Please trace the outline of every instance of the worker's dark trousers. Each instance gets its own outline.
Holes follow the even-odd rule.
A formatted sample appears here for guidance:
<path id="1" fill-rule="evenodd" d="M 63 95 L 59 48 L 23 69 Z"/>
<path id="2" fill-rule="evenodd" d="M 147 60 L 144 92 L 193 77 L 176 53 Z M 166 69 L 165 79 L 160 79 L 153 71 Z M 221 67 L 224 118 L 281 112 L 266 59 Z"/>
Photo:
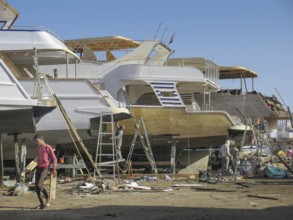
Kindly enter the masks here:
<path id="1" fill-rule="evenodd" d="M 43 185 L 43 183 L 46 177 L 48 172 L 48 168 L 37 168 L 35 178 L 35 183 L 36 191 L 38 198 L 40 202 L 40 204 L 44 204 L 44 203 L 41 197 L 41 192 L 43 193 L 47 201 L 49 197 L 47 192 Z"/>

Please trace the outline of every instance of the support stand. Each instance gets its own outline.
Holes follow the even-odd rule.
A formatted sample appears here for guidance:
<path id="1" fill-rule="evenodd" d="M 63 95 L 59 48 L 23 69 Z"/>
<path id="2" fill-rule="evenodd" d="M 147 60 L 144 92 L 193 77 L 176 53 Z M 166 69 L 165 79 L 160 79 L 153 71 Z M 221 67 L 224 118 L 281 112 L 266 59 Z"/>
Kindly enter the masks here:
<path id="1" fill-rule="evenodd" d="M 3 188 L 4 186 L 4 170 L 3 157 L 3 153 L 2 138 L 2 134 L 0 134 L 0 188 Z"/>
<path id="2" fill-rule="evenodd" d="M 176 157 L 176 142 L 173 138 L 172 142 L 171 153 L 171 159 L 170 163 L 171 161 L 171 165 L 170 169 L 171 167 L 171 171 L 174 175 L 176 172 L 176 159 L 175 161 Z"/>
<path id="3" fill-rule="evenodd" d="M 20 183 L 20 170 L 19 155 L 19 150 L 18 139 L 18 135 L 16 134 L 14 134 L 14 140 L 15 156 L 15 164 L 16 182 L 19 183 Z"/>

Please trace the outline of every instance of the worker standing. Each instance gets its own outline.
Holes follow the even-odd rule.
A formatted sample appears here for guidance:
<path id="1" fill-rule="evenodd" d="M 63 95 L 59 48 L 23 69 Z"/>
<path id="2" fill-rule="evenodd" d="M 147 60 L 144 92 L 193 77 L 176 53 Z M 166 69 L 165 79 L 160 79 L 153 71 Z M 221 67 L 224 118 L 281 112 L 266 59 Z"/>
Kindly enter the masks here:
<path id="1" fill-rule="evenodd" d="M 43 185 L 43 183 L 48 174 L 48 170 L 50 167 L 51 162 L 53 162 L 53 175 L 56 176 L 56 173 L 57 159 L 53 151 L 53 148 L 49 145 L 45 143 L 43 135 L 39 134 L 37 134 L 33 137 L 35 141 L 38 146 L 37 153 L 35 160 L 37 163 L 37 167 L 35 179 L 35 183 L 36 191 L 40 204 L 40 209 L 44 209 L 44 208 L 49 206 L 51 202 L 49 198 L 49 196 L 46 190 Z M 41 192 L 45 197 L 46 201 L 45 204 L 41 196 Z"/>
<path id="2" fill-rule="evenodd" d="M 118 159 L 122 159 L 121 146 L 122 148 L 122 141 L 125 127 L 123 125 L 119 127 L 117 132 L 115 138 L 117 142 L 116 143 L 116 152 L 118 156 Z"/>
<path id="3" fill-rule="evenodd" d="M 222 175 L 227 174 L 225 175 L 229 175 L 229 167 L 230 157 L 232 157 L 232 155 L 230 153 L 230 142 L 228 139 L 225 143 L 225 144 L 222 145 L 220 150 L 222 159 Z"/>

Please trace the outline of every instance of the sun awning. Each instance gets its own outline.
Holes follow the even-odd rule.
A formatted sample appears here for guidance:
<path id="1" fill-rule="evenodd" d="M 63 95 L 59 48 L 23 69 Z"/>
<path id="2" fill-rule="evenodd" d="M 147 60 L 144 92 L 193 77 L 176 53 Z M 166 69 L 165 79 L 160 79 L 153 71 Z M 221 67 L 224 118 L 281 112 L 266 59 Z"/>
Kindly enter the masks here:
<path id="1" fill-rule="evenodd" d="M 66 46 L 73 50 L 75 52 L 77 52 L 85 47 L 90 49 L 95 52 L 100 51 L 106 51 L 119 50 L 130 49 L 138 47 L 141 44 L 138 42 L 124 37 L 118 36 L 108 36 L 110 37 L 106 37 L 86 38 L 70 40 L 66 40 L 63 42 L 67 45 Z"/>
<path id="2" fill-rule="evenodd" d="M 220 74 L 219 78 L 222 79 L 232 79 L 249 78 L 254 78 L 258 77 L 258 74 L 255 72 L 244 67 L 240 66 L 219 66 L 219 70 Z"/>

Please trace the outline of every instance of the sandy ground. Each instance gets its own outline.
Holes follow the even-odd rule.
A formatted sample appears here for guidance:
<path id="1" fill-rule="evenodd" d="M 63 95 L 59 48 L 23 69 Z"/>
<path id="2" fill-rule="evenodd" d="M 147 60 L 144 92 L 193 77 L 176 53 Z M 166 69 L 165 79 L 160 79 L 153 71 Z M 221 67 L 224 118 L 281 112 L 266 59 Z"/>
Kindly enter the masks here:
<path id="1" fill-rule="evenodd" d="M 273 179 L 250 179 L 241 181 L 250 187 L 242 187 L 232 182 L 223 182 L 215 184 L 208 184 L 206 188 L 211 189 L 224 190 L 230 192 L 199 191 L 190 187 L 172 187 L 173 191 L 165 192 L 152 191 L 146 192 L 133 191 L 129 192 L 102 192 L 96 195 L 86 194 L 69 193 L 64 189 L 69 187 L 64 183 L 58 191 L 56 199 L 51 206 L 43 210 L 38 210 L 32 209 L 39 204 L 36 196 L 33 192 L 20 196 L 4 196 L 2 191 L 0 198 L 0 220 L 12 219 L 31 220 L 40 219 L 45 220 L 49 219 L 60 220 L 71 219 L 69 220 L 82 219 L 151 219 L 163 220 L 174 219 L 183 219 L 204 220 L 215 219 L 219 220 L 223 219 L 227 220 L 232 219 L 264 219 L 268 220 L 273 219 L 292 219 L 293 213 L 293 179 L 271 180 Z M 161 189 L 172 186 L 175 182 L 163 182 L 144 182 L 140 184 L 150 185 Z M 279 200 L 274 200 L 249 197 L 246 195 L 257 195 L 270 196 Z"/>

